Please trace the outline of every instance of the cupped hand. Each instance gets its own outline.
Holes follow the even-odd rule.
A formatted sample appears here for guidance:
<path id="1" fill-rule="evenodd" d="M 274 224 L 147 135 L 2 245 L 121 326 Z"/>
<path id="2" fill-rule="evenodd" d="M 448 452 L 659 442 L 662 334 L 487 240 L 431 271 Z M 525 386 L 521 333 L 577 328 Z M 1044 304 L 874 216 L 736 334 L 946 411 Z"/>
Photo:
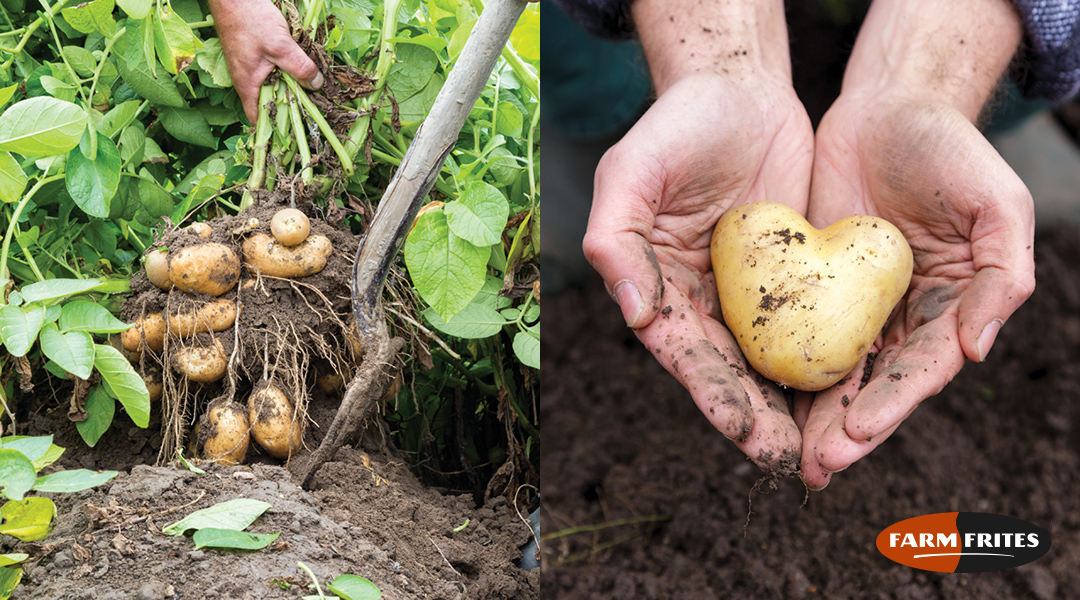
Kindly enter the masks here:
<path id="1" fill-rule="evenodd" d="M 723 324 L 709 254 L 711 231 L 722 214 L 732 207 L 757 200 L 781 201 L 805 215 L 813 153 L 813 134 L 807 114 L 787 81 L 763 77 L 698 74 L 684 77 L 666 90 L 626 136 L 605 155 L 596 171 L 594 201 L 584 244 L 585 255 L 603 278 L 626 321 L 649 351 L 685 386 L 706 418 L 767 472 L 793 473 L 802 442 L 781 391 L 748 368 L 735 341 Z"/>
<path id="2" fill-rule="evenodd" d="M 887 218 L 903 232 L 914 253 L 914 270 L 908 293 L 895 310 L 878 343 L 869 382 L 861 387 L 864 362 L 838 384 L 795 406 L 803 437 L 802 476 L 808 486 L 817 490 L 828 484 L 832 472 L 840 471 L 878 447 L 925 399 L 938 393 L 959 371 L 966 360 L 983 361 L 1004 321 L 1029 297 L 1034 288 L 1033 236 L 1034 230 L 1033 202 L 1027 188 L 970 121 L 956 109 L 899 93 L 838 99 L 818 128 L 808 218 L 818 228 L 854 214 L 867 214 Z"/>
<path id="3" fill-rule="evenodd" d="M 281 12 L 270 0 L 212 0 L 210 5 L 226 61 L 233 84 L 242 101 L 248 121 L 254 125 L 258 111 L 258 98 L 261 84 L 276 65 L 292 76 L 302 85 L 310 89 L 317 89 L 322 86 L 323 77 L 315 64 L 296 43 L 291 36 L 288 24 Z"/>

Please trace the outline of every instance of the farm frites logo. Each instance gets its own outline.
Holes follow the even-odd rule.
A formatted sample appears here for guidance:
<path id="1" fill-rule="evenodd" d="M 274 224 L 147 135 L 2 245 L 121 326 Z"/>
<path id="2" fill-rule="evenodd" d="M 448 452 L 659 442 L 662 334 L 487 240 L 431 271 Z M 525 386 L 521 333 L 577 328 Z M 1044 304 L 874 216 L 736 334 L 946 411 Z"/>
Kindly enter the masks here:
<path id="1" fill-rule="evenodd" d="M 1022 520 L 1005 516 L 982 513 L 952 512 L 919 516 L 899 522 L 887 528 L 879 534 L 876 543 L 878 550 L 887 558 L 900 564 L 923 570 L 952 573 L 967 573 L 1000 570 L 1027 564 L 1041 557 L 1050 549 L 1051 541 L 1048 531 Z"/>

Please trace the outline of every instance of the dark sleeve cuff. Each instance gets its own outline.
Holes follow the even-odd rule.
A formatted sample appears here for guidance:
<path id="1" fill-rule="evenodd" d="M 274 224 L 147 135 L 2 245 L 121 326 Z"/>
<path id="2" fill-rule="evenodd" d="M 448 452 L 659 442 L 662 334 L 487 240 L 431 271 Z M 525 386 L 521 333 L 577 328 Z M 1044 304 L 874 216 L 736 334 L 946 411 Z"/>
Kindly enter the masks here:
<path id="1" fill-rule="evenodd" d="M 555 2 L 566 14 L 592 34 L 609 39 L 627 39 L 633 37 L 634 31 L 630 10 L 631 0 L 555 0 Z"/>
<path id="2" fill-rule="evenodd" d="M 1080 0 L 1014 0 L 1025 27 L 1025 47 L 1016 77 L 1018 83 L 1027 97 L 1044 97 L 1055 102 L 1063 101 L 1075 96 L 1080 92 Z"/>

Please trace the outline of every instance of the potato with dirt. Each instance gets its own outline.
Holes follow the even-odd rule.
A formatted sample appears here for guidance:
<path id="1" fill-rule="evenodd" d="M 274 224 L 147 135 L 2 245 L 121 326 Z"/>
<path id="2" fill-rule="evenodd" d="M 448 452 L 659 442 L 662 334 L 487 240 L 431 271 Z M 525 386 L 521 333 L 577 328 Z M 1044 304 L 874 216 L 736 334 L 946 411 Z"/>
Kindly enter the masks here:
<path id="1" fill-rule="evenodd" d="M 886 220 L 866 215 L 846 218 L 822 230 L 815 229 L 796 211 L 778 203 L 756 202 L 727 211 L 716 225 L 711 243 L 711 256 L 724 320 L 749 363 L 762 375 L 783 385 L 806 391 L 820 391 L 839 381 L 867 354 L 893 309 L 907 291 L 913 268 L 912 252 L 902 233 Z"/>
<path id="2" fill-rule="evenodd" d="M 271 221 L 271 233 L 276 240 L 287 247 L 297 246 L 307 238 L 310 232 L 310 221 L 304 213 L 294 208 L 287 208 L 277 211 Z"/>
<path id="3" fill-rule="evenodd" d="M 259 232 L 252 235 L 243 243 L 243 253 L 246 264 L 260 274 L 274 277 L 289 278 L 296 278 L 308 276 L 320 272 L 325 266 L 327 259 L 333 252 L 333 245 L 327 237 L 320 235 L 311 235 L 298 245 L 293 247 L 286 246 L 267 234 Z"/>
<path id="4" fill-rule="evenodd" d="M 182 345 L 178 348 L 171 349 L 172 368 L 191 381 L 202 383 L 210 383 L 222 379 L 227 371 L 228 360 L 220 340 L 215 338 L 209 345 Z"/>
<path id="5" fill-rule="evenodd" d="M 202 458 L 228 466 L 242 464 L 246 456 L 250 442 L 250 425 L 246 411 L 238 404 L 234 402 L 213 404 L 200 420 L 196 434 L 196 447 L 201 446 L 201 452 L 196 453 Z"/>
<path id="6" fill-rule="evenodd" d="M 227 298 L 219 298 L 213 301 L 205 303 L 197 308 L 191 308 L 168 316 L 168 333 L 173 336 L 186 338 L 202 332 L 220 332 L 229 329 L 235 322 L 237 315 L 237 306 L 234 300 Z"/>
<path id="7" fill-rule="evenodd" d="M 125 350 L 132 352 L 141 352 L 146 349 L 157 352 L 163 350 L 167 327 L 167 323 L 160 312 L 146 314 L 135 322 L 134 326 L 122 332 L 121 337 L 121 342 Z"/>
<path id="8" fill-rule="evenodd" d="M 279 459 L 288 459 L 302 448 L 303 421 L 295 412 L 293 404 L 283 390 L 272 382 L 265 382 L 252 393 L 248 400 L 248 418 L 251 425 L 251 434 L 255 441 L 270 455 Z"/>
<path id="9" fill-rule="evenodd" d="M 231 290 L 240 278 L 241 264 L 235 251 L 229 246 L 219 243 L 209 242 L 186 247 L 176 251 L 169 259 L 169 277 L 175 287 L 185 292 L 206 294 L 215 297 L 219 296 Z"/>

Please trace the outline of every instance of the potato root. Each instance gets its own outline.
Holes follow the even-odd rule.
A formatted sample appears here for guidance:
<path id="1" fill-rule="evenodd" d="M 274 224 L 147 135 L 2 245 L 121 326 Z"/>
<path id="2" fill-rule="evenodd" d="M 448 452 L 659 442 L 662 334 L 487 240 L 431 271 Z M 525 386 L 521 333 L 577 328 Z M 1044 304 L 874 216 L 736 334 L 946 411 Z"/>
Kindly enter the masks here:
<path id="1" fill-rule="evenodd" d="M 221 298 L 209 302 L 196 309 L 168 316 L 168 333 L 174 336 L 185 338 L 204 332 L 217 332 L 226 330 L 233 325 L 237 317 L 237 307 L 235 301 L 225 298 Z"/>
<path id="2" fill-rule="evenodd" d="M 227 357 L 220 341 L 215 338 L 211 346 L 184 346 L 171 350 L 172 362 L 175 370 L 190 380 L 201 383 L 206 383 L 220 380 L 225 375 L 227 368 Z"/>
<path id="3" fill-rule="evenodd" d="M 173 284 L 169 276 L 169 269 L 168 252 L 161 249 L 154 248 L 146 255 L 144 265 L 145 271 L 148 279 L 152 284 L 161 289 L 168 290 L 172 288 Z"/>
<path id="4" fill-rule="evenodd" d="M 285 246 L 266 234 L 260 232 L 249 237 L 243 244 L 243 252 L 246 263 L 261 274 L 275 277 L 292 278 L 304 277 L 320 272 L 325 266 L 327 258 L 331 255 L 333 248 L 329 239 L 321 235 L 313 235 L 297 246 L 290 248 Z"/>
<path id="5" fill-rule="evenodd" d="M 131 352 L 141 352 L 146 349 L 157 352 L 163 350 L 166 331 L 166 321 L 159 312 L 147 314 L 136 322 L 134 326 L 122 332 L 121 341 L 125 349 Z"/>
<path id="6" fill-rule="evenodd" d="M 279 242 L 287 247 L 297 246 L 308 237 L 310 230 L 310 222 L 307 216 L 299 210 L 292 208 L 287 208 L 278 211 L 272 218 L 270 227 L 273 237 Z"/>
<path id="7" fill-rule="evenodd" d="M 248 399 L 248 416 L 251 426 L 251 434 L 255 441 L 273 457 L 281 459 L 287 459 L 300 450 L 302 442 L 303 423 L 294 413 L 293 405 L 283 391 L 273 384 L 267 384 L 258 388 Z"/>
<path id="8" fill-rule="evenodd" d="M 764 376 L 786 386 L 806 391 L 824 390 L 845 376 L 868 352 L 895 305 L 906 293 L 913 269 L 912 252 L 901 231 L 885 220 L 867 216 L 850 217 L 818 231 L 793 209 L 772 202 L 757 202 L 729 210 L 718 222 L 711 241 L 711 257 L 724 320 L 751 365 Z"/>
<path id="9" fill-rule="evenodd" d="M 202 445 L 201 457 L 228 466 L 241 464 L 245 459 L 250 441 L 248 416 L 241 406 L 234 402 L 213 405 L 203 417 L 200 428 L 207 436 Z"/>
<path id="10" fill-rule="evenodd" d="M 182 248 L 174 253 L 169 262 L 169 275 L 172 282 L 177 288 L 185 292 L 204 293 L 214 297 L 219 296 L 232 289 L 240 278 L 241 263 L 234 250 L 227 245 L 216 243 L 205 243 L 199 245 Z"/>

